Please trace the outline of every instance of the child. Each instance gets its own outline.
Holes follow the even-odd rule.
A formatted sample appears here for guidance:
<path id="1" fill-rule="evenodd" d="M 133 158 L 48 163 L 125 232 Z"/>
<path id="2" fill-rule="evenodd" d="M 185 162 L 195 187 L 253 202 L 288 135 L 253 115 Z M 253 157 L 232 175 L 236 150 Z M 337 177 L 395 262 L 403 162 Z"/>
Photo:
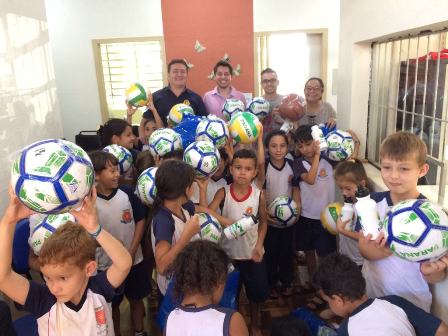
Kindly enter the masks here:
<path id="1" fill-rule="evenodd" d="M 173 293 L 180 305 L 169 314 L 166 326 L 165 335 L 219 335 L 242 336 L 249 334 L 244 320 L 241 314 L 231 309 L 218 306 L 224 291 L 230 260 L 226 254 L 217 244 L 206 241 L 196 241 L 188 244 L 185 248 L 177 257 L 172 267 L 172 271 L 174 279 Z"/>
<path id="2" fill-rule="evenodd" d="M 126 187 L 118 185 L 119 178 L 118 161 L 111 153 L 97 151 L 90 154 L 95 172 L 95 177 L 98 193 L 97 208 L 99 220 L 108 231 L 124 245 L 131 255 L 133 260 L 133 265 L 129 274 L 124 283 L 124 292 L 130 304 L 130 311 L 133 324 L 136 335 L 146 335 L 143 331 L 144 326 L 143 321 L 145 312 L 143 300 L 150 292 L 150 283 L 145 265 L 140 244 L 145 230 L 145 209 L 141 202 L 132 191 Z M 116 335 L 120 335 L 120 312 L 119 307 L 124 295 L 115 297 L 112 303 L 113 315 Z M 99 270 L 104 271 L 110 266 L 110 259 L 100 248 L 97 253 L 98 265 Z"/>
<path id="3" fill-rule="evenodd" d="M 405 298 L 429 313 L 431 307 L 432 297 L 427 281 L 432 282 L 439 280 L 443 270 L 431 269 L 431 262 L 422 264 L 410 262 L 393 255 L 387 245 L 382 232 L 376 240 L 371 240 L 371 234 L 365 237 L 361 234 L 359 238 L 359 247 L 362 255 L 366 259 L 363 266 L 363 274 L 367 283 L 367 294 L 370 298 L 394 294 Z M 390 191 L 370 194 L 377 203 L 378 210 L 381 221 L 385 217 L 391 206 L 401 201 L 409 199 L 425 198 L 417 189 L 417 180 L 428 172 L 428 164 L 425 163 L 427 150 L 423 141 L 412 133 L 399 132 L 386 137 L 380 149 L 380 163 L 382 179 Z"/>
<path id="4" fill-rule="evenodd" d="M 417 307 L 406 299 L 393 295 L 371 299 L 366 295 L 366 283 L 361 272 L 355 263 L 347 257 L 337 253 L 333 253 L 322 260 L 314 277 L 314 282 L 321 295 L 335 313 L 345 319 L 338 330 L 338 335 L 399 335 L 403 336 L 420 335 L 448 335 L 448 328 L 446 324 L 434 316 Z"/>
<path id="5" fill-rule="evenodd" d="M 31 215 L 31 211 L 20 202 L 9 187 L 10 201 L 0 222 L 0 290 L 36 317 L 40 335 L 113 335 L 113 324 L 108 303 L 116 293 L 116 289 L 121 285 L 129 272 L 132 262 L 130 255 L 120 242 L 99 225 L 96 214 L 96 191 L 94 187 L 91 196 L 85 197 L 81 211 L 71 211 L 78 224 L 68 223 L 62 226 L 45 241 L 39 256 L 40 269 L 47 284 L 45 285 L 26 279 L 11 270 L 12 252 L 12 243 L 16 222 Z M 100 245 L 113 262 L 106 272 L 101 272 L 94 276 L 96 269 L 95 254 L 96 242 Z"/>
<path id="6" fill-rule="evenodd" d="M 279 318 L 272 322 L 271 332 L 270 336 L 311 336 L 311 333 L 308 327 L 304 321 L 294 316 L 290 316 Z"/>
<path id="7" fill-rule="evenodd" d="M 297 245 L 296 249 L 305 251 L 306 258 L 310 279 L 315 272 L 317 263 L 316 256 L 316 252 L 318 257 L 323 257 L 336 250 L 336 241 L 335 236 L 323 229 L 320 219 L 320 213 L 328 204 L 334 201 L 335 193 L 335 186 L 333 178 L 333 166 L 321 154 L 318 141 L 314 141 L 311 132 L 311 126 L 303 125 L 296 130 L 296 145 L 302 157 L 294 160 L 294 177 L 300 180 L 299 184 L 300 188 L 302 204 L 301 214 L 296 227 L 296 241 Z"/>
<path id="8" fill-rule="evenodd" d="M 0 335 L 7 336 L 15 336 L 17 335 L 12 321 L 11 312 L 9 308 L 8 304 L 0 299 Z"/>
<path id="9" fill-rule="evenodd" d="M 267 214 L 268 227 L 264 245 L 266 252 L 265 256 L 269 283 L 271 294 L 271 298 L 278 298 L 278 293 L 277 284 L 280 280 L 282 286 L 281 291 L 282 295 L 288 296 L 292 294 L 292 289 L 291 285 L 294 278 L 293 257 L 293 248 L 294 226 L 285 227 L 277 222 L 274 218 Z M 300 192 L 298 186 L 298 182 L 294 179 L 293 168 L 293 161 L 289 159 L 285 158 L 288 152 L 288 139 L 285 133 L 280 130 L 274 130 L 267 134 L 265 142 L 269 155 L 265 165 L 265 189 L 266 203 L 268 206 L 279 196 L 287 196 L 292 198 L 296 203 L 299 209 L 298 213 L 300 213 Z"/>
<path id="10" fill-rule="evenodd" d="M 158 129 L 158 128 L 154 119 L 155 118 L 151 118 L 149 119 L 145 119 L 145 121 L 143 124 L 143 138 L 147 140 L 145 141 L 148 142 L 148 140 L 153 132 Z M 149 145 L 143 143 L 138 137 L 137 142 L 137 144 L 133 147 L 140 151 L 145 151 L 149 150 Z"/>
<path id="11" fill-rule="evenodd" d="M 253 228 L 237 239 L 231 240 L 224 238 L 222 242 L 223 248 L 233 260 L 235 266 L 240 272 L 240 276 L 245 286 L 246 292 L 250 305 L 251 327 L 251 334 L 260 336 L 260 303 L 266 300 L 269 295 L 266 267 L 263 258 L 264 251 L 263 246 L 267 228 L 266 217 L 266 203 L 264 194 L 253 182 L 257 174 L 257 158 L 253 150 L 241 149 L 234 154 L 230 167 L 233 182 L 218 191 L 209 207 L 215 211 L 223 202 L 222 215 L 227 218 L 233 223 L 247 215 L 259 216 L 259 222 Z"/>

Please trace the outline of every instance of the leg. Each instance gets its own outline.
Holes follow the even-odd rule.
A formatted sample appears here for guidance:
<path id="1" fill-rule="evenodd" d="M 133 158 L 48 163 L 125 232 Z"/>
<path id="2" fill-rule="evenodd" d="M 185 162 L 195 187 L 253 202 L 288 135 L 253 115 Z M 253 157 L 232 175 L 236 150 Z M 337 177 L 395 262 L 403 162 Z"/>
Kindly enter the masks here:
<path id="1" fill-rule="evenodd" d="M 305 251 L 306 261 L 308 269 L 309 276 L 310 282 L 312 282 L 312 278 L 317 269 L 317 260 L 315 250 L 311 250 L 309 251 Z"/>
<path id="2" fill-rule="evenodd" d="M 291 285 L 293 281 L 294 277 L 293 256 L 293 227 L 288 227 L 290 228 L 281 229 L 278 246 L 279 256 L 278 262 L 279 266 L 279 277 L 282 284 L 282 294 L 287 296 L 291 294 Z"/>
<path id="3" fill-rule="evenodd" d="M 114 327 L 115 336 L 119 336 L 121 335 L 120 324 L 120 315 L 119 304 L 116 305 L 112 304 L 112 316 Z"/>
<path id="4" fill-rule="evenodd" d="M 260 311 L 260 303 L 258 303 L 250 301 L 249 303 L 250 309 L 250 317 L 251 321 L 250 326 L 250 335 L 253 336 L 262 336 L 261 330 L 260 328 L 261 324 Z"/>
<path id="5" fill-rule="evenodd" d="M 143 332 L 144 328 L 144 323 L 145 309 L 144 304 L 142 299 L 136 299 L 138 300 L 130 299 L 129 298 L 131 318 L 134 328 L 135 333 L 142 332 Z"/>
<path id="6" fill-rule="evenodd" d="M 278 252 L 277 233 L 276 231 L 277 229 L 271 226 L 268 226 L 266 237 L 264 243 L 265 253 L 264 257 L 266 262 L 266 266 L 269 286 L 271 291 L 271 297 L 274 298 L 278 296 L 276 292 L 276 287 L 278 280 Z"/>

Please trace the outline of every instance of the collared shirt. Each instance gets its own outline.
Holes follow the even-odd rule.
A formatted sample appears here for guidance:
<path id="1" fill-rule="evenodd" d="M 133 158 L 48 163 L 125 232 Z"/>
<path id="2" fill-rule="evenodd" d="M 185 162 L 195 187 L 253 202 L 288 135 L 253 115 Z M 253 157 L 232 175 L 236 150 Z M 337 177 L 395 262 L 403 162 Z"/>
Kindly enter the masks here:
<path id="1" fill-rule="evenodd" d="M 224 97 L 218 92 L 218 88 L 216 86 L 214 89 L 206 93 L 205 94 L 203 100 L 207 111 L 209 115 L 214 115 L 222 119 L 225 119 L 222 113 L 222 108 L 226 100 L 232 98 L 241 100 L 246 107 L 246 100 L 243 93 L 239 91 L 232 87 L 230 93 L 228 97 Z"/>
<path id="2" fill-rule="evenodd" d="M 167 118 L 169 114 L 170 109 L 175 105 L 181 103 L 189 105 L 192 107 L 196 115 L 201 116 L 206 116 L 207 114 L 204 104 L 201 97 L 196 93 L 187 88 L 178 96 L 175 95 L 169 86 L 154 92 L 153 97 L 154 104 L 165 126 L 167 125 Z M 152 113 L 149 109 L 143 114 L 143 118 L 147 119 L 152 118 Z"/>

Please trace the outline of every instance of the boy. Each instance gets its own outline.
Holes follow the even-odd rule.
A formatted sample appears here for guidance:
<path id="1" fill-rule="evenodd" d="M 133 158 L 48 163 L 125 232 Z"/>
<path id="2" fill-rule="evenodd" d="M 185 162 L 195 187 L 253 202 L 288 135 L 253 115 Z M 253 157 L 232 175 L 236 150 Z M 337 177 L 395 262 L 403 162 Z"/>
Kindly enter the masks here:
<path id="1" fill-rule="evenodd" d="M 437 318 L 414 305 L 406 299 L 393 295 L 373 299 L 369 299 L 366 293 L 366 283 L 357 265 L 348 257 L 337 253 L 333 253 L 322 260 L 314 277 L 314 282 L 322 297 L 329 305 L 334 313 L 345 318 L 338 330 L 338 335 L 360 335 L 364 336 L 375 335 L 399 335 L 403 336 L 420 335 L 448 335 L 448 326 Z"/>
<path id="2" fill-rule="evenodd" d="M 129 301 L 131 316 L 136 336 L 145 335 L 143 322 L 145 311 L 143 300 L 150 292 L 150 282 L 148 278 L 148 273 L 143 262 L 143 256 L 140 244 L 145 230 L 145 209 L 141 202 L 130 189 L 118 185 L 120 176 L 117 159 L 111 154 L 100 150 L 89 154 L 93 164 L 98 193 L 97 207 L 99 220 L 105 228 L 127 248 L 133 260 L 133 265 L 124 284 L 124 293 Z M 116 335 L 120 335 L 120 313 L 119 306 L 124 296 L 120 295 L 115 298 L 112 303 L 113 317 Z M 100 248 L 97 252 L 98 266 L 99 271 L 104 271 L 110 266 L 110 259 Z"/>
<path id="3" fill-rule="evenodd" d="M 114 335 L 113 324 L 108 303 L 116 293 L 115 289 L 121 285 L 129 272 L 132 262 L 130 255 L 120 242 L 98 224 L 95 207 L 96 191 L 93 187 L 92 195 L 85 197 L 81 211 L 71 211 L 78 224 L 68 223 L 58 229 L 44 244 L 39 255 L 40 269 L 46 281 L 46 285 L 30 281 L 11 270 L 12 252 L 12 244 L 15 226 L 18 221 L 31 215 L 31 211 L 18 200 L 10 187 L 10 201 L 0 222 L 0 290 L 36 317 L 40 335 Z M 93 276 L 96 270 L 95 253 L 96 244 L 94 238 L 113 262 L 108 270 Z"/>
<path id="4" fill-rule="evenodd" d="M 296 229 L 296 234 L 297 250 L 301 250 L 305 251 L 306 258 L 310 279 L 315 272 L 317 263 L 316 256 L 323 257 L 336 250 L 336 240 L 335 236 L 324 230 L 320 221 L 320 213 L 328 204 L 334 201 L 335 193 L 335 185 L 333 175 L 333 168 L 329 161 L 322 157 L 321 154 L 318 141 L 314 141 L 311 132 L 311 126 L 303 125 L 298 128 L 295 135 L 297 148 L 302 156 L 295 160 L 293 166 L 294 174 L 294 178 L 300 179 L 299 186 L 302 204 L 301 213 Z"/>
<path id="5" fill-rule="evenodd" d="M 387 295 L 398 295 L 410 301 L 427 312 L 431 310 L 432 296 L 427 282 L 434 282 L 440 280 L 445 271 L 443 267 L 439 268 L 435 267 L 436 263 L 426 263 L 420 264 L 407 261 L 394 255 L 386 245 L 383 232 L 376 240 L 372 240 L 370 235 L 364 237 L 361 233 L 359 241 L 360 252 L 366 258 L 362 271 L 367 283 L 367 296 L 376 297 Z M 425 163 L 427 150 L 424 142 L 414 134 L 402 132 L 398 132 L 387 137 L 380 148 L 380 163 L 382 179 L 390 191 L 371 194 L 371 198 L 376 200 L 380 219 L 383 220 L 391 206 L 403 200 L 425 198 L 417 189 L 417 182 L 419 178 L 425 176 L 429 166 Z"/>
<path id="6" fill-rule="evenodd" d="M 265 301 L 269 295 L 266 267 L 263 258 L 264 251 L 263 245 L 267 229 L 266 212 L 266 203 L 264 194 L 253 182 L 257 174 L 257 157 L 252 150 L 242 149 L 235 152 L 230 165 L 230 172 L 234 182 L 218 190 L 209 208 L 216 211 L 222 203 L 222 215 L 234 222 L 248 215 L 259 216 L 259 222 L 243 236 L 231 240 L 224 238 L 222 242 L 223 248 L 233 261 L 234 265 L 240 272 L 241 279 L 245 286 L 247 296 L 250 304 L 251 326 L 251 335 L 261 335 L 260 328 L 260 303 Z"/>

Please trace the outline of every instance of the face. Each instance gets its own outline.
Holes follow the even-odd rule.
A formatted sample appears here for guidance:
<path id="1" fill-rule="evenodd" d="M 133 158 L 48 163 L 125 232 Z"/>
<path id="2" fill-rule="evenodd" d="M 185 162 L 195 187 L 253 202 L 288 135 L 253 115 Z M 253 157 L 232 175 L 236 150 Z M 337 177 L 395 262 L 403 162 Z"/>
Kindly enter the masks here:
<path id="1" fill-rule="evenodd" d="M 132 131 L 132 127 L 131 126 L 127 126 L 122 134 L 118 136 L 114 135 L 112 138 L 112 143 L 115 144 L 119 145 L 128 149 L 132 149 L 134 145 L 135 136 Z"/>
<path id="2" fill-rule="evenodd" d="M 419 178 L 427 174 L 429 166 L 425 164 L 420 168 L 416 160 L 411 156 L 402 161 L 397 161 L 387 157 L 382 157 L 380 163 L 382 179 L 391 192 L 398 195 L 416 191 L 417 182 Z"/>
<path id="3" fill-rule="evenodd" d="M 298 142 L 296 146 L 302 156 L 303 155 L 306 159 L 310 159 L 314 157 L 315 153 L 315 148 L 314 141 L 312 140 L 304 142 Z"/>
<path id="4" fill-rule="evenodd" d="M 323 299 L 327 302 L 331 310 L 337 315 L 343 317 L 347 317 L 348 313 L 345 307 L 345 303 L 343 299 L 337 295 L 333 295 L 330 297 L 324 294 L 322 290 L 319 290 L 319 293 Z"/>
<path id="5" fill-rule="evenodd" d="M 319 81 L 317 80 L 310 80 L 305 86 L 304 91 L 306 100 L 309 102 L 315 102 L 319 101 L 322 97 L 323 89 Z"/>
<path id="6" fill-rule="evenodd" d="M 225 66 L 218 66 L 215 75 L 215 79 L 218 86 L 220 88 L 225 89 L 223 88 L 228 88 L 230 86 L 232 77 L 229 68 Z"/>
<path id="7" fill-rule="evenodd" d="M 147 140 L 151 135 L 157 128 L 155 123 L 151 121 L 149 121 L 145 124 L 144 131 L 144 135 Z"/>
<path id="8" fill-rule="evenodd" d="M 279 83 L 276 73 L 266 73 L 261 76 L 261 85 L 266 95 L 267 94 L 274 94 L 277 92 L 277 88 Z"/>
<path id="9" fill-rule="evenodd" d="M 186 85 L 188 72 L 186 67 L 185 65 L 180 63 L 175 63 L 177 64 L 172 64 L 170 70 L 168 74 L 168 81 L 171 86 L 181 86 L 185 87 Z"/>
<path id="10" fill-rule="evenodd" d="M 47 285 L 51 293 L 56 297 L 58 302 L 68 302 L 70 301 L 76 304 L 79 303 L 86 287 L 89 278 L 96 269 L 96 265 L 94 261 L 90 261 L 83 269 L 78 266 L 66 263 L 62 264 L 48 264 L 41 267 L 41 272 L 42 272 Z"/>
<path id="11" fill-rule="evenodd" d="M 336 178 L 336 183 L 340 189 L 344 197 L 348 197 L 354 199 L 355 199 L 355 193 L 357 189 L 357 184 L 350 180 L 342 178 Z M 365 181 L 364 183 L 360 183 L 362 184 L 365 185 Z"/>
<path id="12" fill-rule="evenodd" d="M 286 155 L 288 151 L 288 145 L 284 136 L 273 136 L 270 140 L 268 146 L 268 148 L 269 156 L 275 160 L 283 160 Z"/>
<path id="13" fill-rule="evenodd" d="M 108 162 L 106 165 L 105 169 L 104 169 L 100 172 L 95 174 L 95 179 L 98 184 L 105 189 L 114 189 L 118 188 L 120 174 L 119 170 L 118 165 L 115 166 Z"/>
<path id="14" fill-rule="evenodd" d="M 249 185 L 256 176 L 257 175 L 256 164 L 253 159 L 247 158 L 236 158 L 233 163 L 230 167 L 230 172 L 233 178 L 234 183 L 241 185 Z"/>

